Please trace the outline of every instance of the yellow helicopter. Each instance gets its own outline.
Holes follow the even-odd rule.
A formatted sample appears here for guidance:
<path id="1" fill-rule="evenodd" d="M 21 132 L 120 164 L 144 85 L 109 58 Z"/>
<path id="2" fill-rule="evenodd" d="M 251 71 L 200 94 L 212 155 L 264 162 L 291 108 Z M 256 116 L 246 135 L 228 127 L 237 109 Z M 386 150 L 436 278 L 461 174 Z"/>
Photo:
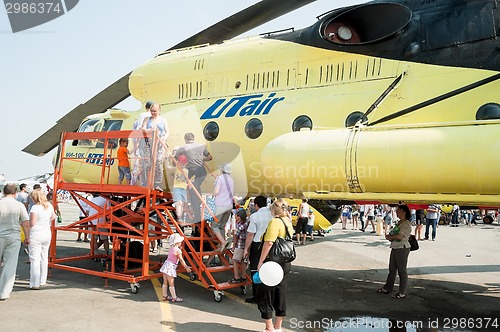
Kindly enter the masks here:
<path id="1" fill-rule="evenodd" d="M 227 40 L 247 30 L 272 18 L 297 8 L 312 1 L 277 1 L 265 0 L 238 13 L 158 55 L 121 78 L 93 98 L 73 110 L 52 128 L 23 150 L 34 155 L 43 155 L 58 145 L 61 131 L 101 131 L 129 130 L 144 109 L 133 112 L 109 108 L 130 95 L 143 103 L 151 99 L 161 105 L 161 114 L 170 126 L 169 147 L 182 146 L 184 133 L 193 132 L 197 142 L 205 143 L 213 156 L 207 167 L 215 172 L 219 164 L 232 163 L 237 195 L 244 196 L 256 195 L 306 197 L 329 220 L 338 215 L 333 206 L 355 202 L 414 203 L 451 203 L 476 206 L 500 206 L 500 179 L 496 167 L 500 161 L 497 151 L 500 140 L 500 56 L 498 52 L 500 41 L 495 24 L 500 18 L 500 11 L 495 1 L 376 1 L 335 9 L 322 15 L 309 27 L 294 31 L 282 31 L 253 37 Z M 99 175 L 94 161 L 105 152 L 99 142 L 70 142 L 65 149 L 67 156 L 79 159 L 66 169 L 65 180 L 91 184 Z M 212 183 L 208 179 L 203 190 L 210 191 Z M 113 172 L 108 181 L 116 181 L 117 174 Z"/>

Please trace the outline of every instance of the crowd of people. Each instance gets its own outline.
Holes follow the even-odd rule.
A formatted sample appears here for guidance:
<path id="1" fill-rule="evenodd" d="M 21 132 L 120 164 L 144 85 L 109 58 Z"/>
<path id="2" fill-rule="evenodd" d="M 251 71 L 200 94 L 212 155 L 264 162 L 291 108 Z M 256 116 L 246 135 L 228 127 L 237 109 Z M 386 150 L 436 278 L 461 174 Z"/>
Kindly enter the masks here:
<path id="1" fill-rule="evenodd" d="M 218 241 L 217 251 L 222 253 L 229 249 L 232 253 L 233 275 L 229 282 L 233 284 L 246 283 L 248 268 L 252 282 L 252 296 L 245 301 L 256 304 L 265 325 L 264 331 L 281 331 L 287 308 L 287 285 L 292 263 L 282 263 L 283 277 L 278 284 L 271 286 L 256 281 L 254 277 L 269 258 L 269 253 L 278 238 L 295 235 L 296 245 L 305 245 L 308 234 L 313 242 L 314 212 L 305 197 L 299 205 L 296 224 L 293 228 L 291 210 L 286 200 L 278 198 L 273 201 L 263 196 L 256 196 L 246 209 L 239 207 L 235 198 L 235 182 L 231 175 L 232 167 L 227 163 L 220 165 L 212 192 L 206 197 L 202 196 L 201 186 L 207 174 L 205 162 L 212 160 L 212 156 L 204 145 L 195 142 L 195 135 L 187 132 L 184 137 L 185 145 L 175 149 L 172 155 L 175 168 L 172 193 L 178 220 L 184 222 L 188 215 L 194 236 L 203 217 L 203 210 L 209 207 L 208 201 L 213 200 L 215 218 L 208 224 Z M 21 184 L 18 193 L 16 185 L 8 184 L 3 188 L 4 198 L 0 200 L 0 256 L 2 260 L 0 271 L 0 300 L 6 300 L 12 292 L 22 237 L 30 262 L 30 289 L 37 290 L 47 284 L 48 253 L 51 237 L 51 223 L 57 218 L 56 211 L 43 191 L 39 187 L 28 193 L 25 184 Z M 369 204 L 342 205 L 340 218 L 342 230 L 348 230 L 348 224 L 354 230 L 365 232 L 370 224 L 372 233 L 380 233 L 390 242 L 389 273 L 385 284 L 376 291 L 381 294 L 392 294 L 397 274 L 400 278 L 399 289 L 393 298 L 402 299 L 407 296 L 408 281 L 407 264 L 410 251 L 409 239 L 414 224 L 417 240 L 436 240 L 438 225 L 442 211 L 439 204 L 431 204 L 425 209 L 410 209 L 407 205 Z M 146 185 L 146 172 L 151 171 L 155 189 L 162 192 L 166 141 L 169 134 L 168 125 L 160 115 L 160 105 L 149 101 L 146 106 L 149 112 L 138 119 L 133 128 L 142 130 L 146 134 L 157 133 L 160 140 L 155 154 L 151 150 L 153 145 L 150 139 L 144 138 L 133 141 L 133 150 L 128 150 L 128 138 L 119 139 L 118 161 L 119 183 Z M 162 289 L 164 301 L 179 302 L 183 301 L 176 292 L 174 281 L 177 275 L 177 267 L 180 263 L 187 272 L 191 272 L 182 255 L 183 236 L 174 232 L 169 238 L 170 247 L 168 255 L 161 269 L 164 279 Z M 98 214 L 98 209 L 105 209 L 109 202 L 97 192 L 92 195 L 85 194 L 77 201 L 81 211 L 79 220 Z M 108 229 L 98 227 L 106 222 L 104 217 L 93 219 L 86 227 L 103 231 L 102 235 L 89 237 L 86 231 L 79 232 L 76 241 L 83 242 L 94 241 L 94 249 L 102 246 L 109 256 L 109 241 L 105 234 Z M 452 226 L 458 226 L 460 217 L 471 224 L 478 217 L 468 210 L 461 212 L 457 204 L 452 211 Z M 129 156 L 136 153 L 142 157 L 143 163 L 129 163 Z M 422 226 L 425 225 L 425 232 L 422 238 Z"/>
<path id="2" fill-rule="evenodd" d="M 25 184 L 21 184 L 19 194 L 16 184 L 9 183 L 3 187 L 3 197 L 0 201 L 0 257 L 2 261 L 2 266 L 0 270 L 0 302 L 10 297 L 14 284 L 21 242 L 25 245 L 25 252 L 29 255 L 30 269 L 30 276 L 29 289 L 37 290 L 46 285 L 48 270 L 48 254 L 51 237 L 51 223 L 57 219 L 56 211 L 47 198 L 46 194 L 39 185 L 34 187 L 31 193 L 27 193 Z"/>

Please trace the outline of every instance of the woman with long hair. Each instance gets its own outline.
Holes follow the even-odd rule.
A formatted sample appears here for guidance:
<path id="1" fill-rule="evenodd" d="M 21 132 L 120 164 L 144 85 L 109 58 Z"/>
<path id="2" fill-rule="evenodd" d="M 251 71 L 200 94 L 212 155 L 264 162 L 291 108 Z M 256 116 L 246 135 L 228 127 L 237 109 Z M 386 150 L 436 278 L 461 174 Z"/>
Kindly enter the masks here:
<path id="1" fill-rule="evenodd" d="M 51 238 L 51 221 L 56 219 L 56 215 L 53 207 L 48 201 L 45 193 L 41 190 L 33 190 L 31 194 L 30 194 L 34 204 L 29 212 L 30 238 L 29 248 L 30 270 L 30 289 L 36 290 L 45 285 L 47 280 L 48 266 L 48 255 Z"/>
<path id="2" fill-rule="evenodd" d="M 268 286 L 264 284 L 259 284 L 256 293 L 256 300 L 258 308 L 261 313 L 261 317 L 265 322 L 265 331 L 277 331 L 281 332 L 281 326 L 286 314 L 286 292 L 288 275 L 291 269 L 291 263 L 285 263 L 282 267 L 284 271 L 284 276 L 281 282 L 275 286 Z M 289 205 L 282 199 L 278 199 L 271 205 L 270 210 L 273 218 L 269 223 L 262 240 L 262 244 L 261 253 L 258 265 L 258 271 L 267 258 L 271 248 L 278 237 L 286 238 L 286 231 L 291 237 L 293 232 L 293 227 L 289 215 Z M 274 309 L 276 318 L 274 325 L 272 319 Z"/>

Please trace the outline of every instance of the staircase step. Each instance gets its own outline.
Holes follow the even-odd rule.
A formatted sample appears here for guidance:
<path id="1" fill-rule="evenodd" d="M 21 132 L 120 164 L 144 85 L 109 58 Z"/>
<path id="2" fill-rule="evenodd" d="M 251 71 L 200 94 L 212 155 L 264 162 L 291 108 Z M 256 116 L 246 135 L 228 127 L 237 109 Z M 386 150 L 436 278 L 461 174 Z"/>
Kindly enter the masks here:
<path id="1" fill-rule="evenodd" d="M 198 255 L 203 256 L 214 256 L 224 254 L 226 253 L 222 253 L 219 251 L 206 251 L 204 252 L 199 252 Z"/>
<path id="2" fill-rule="evenodd" d="M 233 270 L 233 266 L 231 265 L 227 266 L 220 266 L 210 267 L 206 267 L 205 271 L 208 271 L 212 273 L 223 272 Z"/>
<path id="3" fill-rule="evenodd" d="M 229 289 L 232 288 L 245 286 L 251 284 L 250 282 L 246 281 L 245 282 L 239 283 L 232 283 L 226 282 L 218 283 L 217 286 L 219 290 Z"/>
<path id="4" fill-rule="evenodd" d="M 208 242 L 209 241 L 214 242 L 219 241 L 214 237 L 208 237 L 207 236 L 203 237 L 203 239 L 204 242 Z M 185 238 L 190 241 L 200 241 L 201 237 L 189 237 L 189 236 Z"/>

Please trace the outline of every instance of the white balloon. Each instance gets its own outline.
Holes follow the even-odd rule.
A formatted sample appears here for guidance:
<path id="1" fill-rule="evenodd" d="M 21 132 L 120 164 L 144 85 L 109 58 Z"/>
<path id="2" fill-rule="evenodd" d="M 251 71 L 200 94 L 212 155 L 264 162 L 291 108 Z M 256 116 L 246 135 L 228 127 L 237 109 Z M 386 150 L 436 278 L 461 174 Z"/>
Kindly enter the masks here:
<path id="1" fill-rule="evenodd" d="M 277 263 L 273 261 L 268 261 L 263 264 L 259 270 L 259 275 L 261 282 L 270 287 L 278 285 L 282 281 L 284 274 L 282 267 Z"/>

